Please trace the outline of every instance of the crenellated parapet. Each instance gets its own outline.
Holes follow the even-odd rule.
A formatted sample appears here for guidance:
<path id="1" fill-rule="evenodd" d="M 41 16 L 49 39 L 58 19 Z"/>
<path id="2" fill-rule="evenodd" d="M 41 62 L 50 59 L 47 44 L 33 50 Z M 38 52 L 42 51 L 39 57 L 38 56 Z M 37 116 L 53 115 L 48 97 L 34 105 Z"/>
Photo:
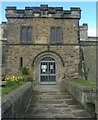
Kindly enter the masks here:
<path id="1" fill-rule="evenodd" d="M 22 9 L 18 9 L 15 7 L 6 7 L 6 17 L 9 18 L 21 18 L 19 19 L 24 18 L 30 18 L 39 17 L 54 18 L 66 19 L 68 18 L 73 19 L 71 18 L 76 19 L 80 19 L 81 17 L 81 9 L 76 7 L 71 7 L 70 10 L 63 10 L 63 7 L 48 7 L 48 5 L 40 5 L 40 7 L 25 7 L 25 9 L 21 10 Z"/>

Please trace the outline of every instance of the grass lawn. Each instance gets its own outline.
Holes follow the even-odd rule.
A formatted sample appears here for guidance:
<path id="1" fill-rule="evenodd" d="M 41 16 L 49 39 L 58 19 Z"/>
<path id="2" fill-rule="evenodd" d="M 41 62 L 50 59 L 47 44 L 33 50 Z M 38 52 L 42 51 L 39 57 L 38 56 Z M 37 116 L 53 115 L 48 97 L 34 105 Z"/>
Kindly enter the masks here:
<path id="1" fill-rule="evenodd" d="M 23 84 L 25 83 L 21 81 L 7 81 L 5 84 L 5 86 L 1 88 L 1 95 L 3 96 L 7 94 L 13 90 L 17 88 Z"/>
<path id="2" fill-rule="evenodd" d="M 83 85 L 83 86 L 87 86 L 94 87 L 96 86 L 96 82 L 92 82 L 87 80 L 79 79 L 74 79 L 70 81 L 72 82 Z"/>

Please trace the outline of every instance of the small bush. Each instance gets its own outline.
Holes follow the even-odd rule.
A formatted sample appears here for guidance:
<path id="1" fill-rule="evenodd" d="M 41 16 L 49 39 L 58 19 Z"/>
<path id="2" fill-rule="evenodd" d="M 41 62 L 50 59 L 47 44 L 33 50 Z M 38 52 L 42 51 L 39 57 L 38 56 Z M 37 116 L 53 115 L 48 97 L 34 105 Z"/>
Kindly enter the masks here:
<path id="1" fill-rule="evenodd" d="M 27 68 L 25 66 L 22 70 L 22 75 L 29 75 L 29 72 Z"/>
<path id="2" fill-rule="evenodd" d="M 25 67 L 22 69 L 22 73 L 21 71 L 23 78 L 24 82 L 29 82 L 27 81 L 33 82 L 33 79 L 29 72 L 29 69 Z"/>

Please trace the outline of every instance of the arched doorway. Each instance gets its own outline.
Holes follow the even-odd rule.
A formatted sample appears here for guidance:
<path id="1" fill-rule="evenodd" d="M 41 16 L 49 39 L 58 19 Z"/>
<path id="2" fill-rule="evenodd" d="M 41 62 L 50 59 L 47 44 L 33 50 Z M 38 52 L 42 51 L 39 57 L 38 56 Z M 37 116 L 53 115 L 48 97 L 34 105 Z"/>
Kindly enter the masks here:
<path id="1" fill-rule="evenodd" d="M 39 65 L 39 76 L 40 84 L 56 84 L 57 76 L 57 65 L 55 59 L 51 57 L 45 57 L 41 59 Z"/>

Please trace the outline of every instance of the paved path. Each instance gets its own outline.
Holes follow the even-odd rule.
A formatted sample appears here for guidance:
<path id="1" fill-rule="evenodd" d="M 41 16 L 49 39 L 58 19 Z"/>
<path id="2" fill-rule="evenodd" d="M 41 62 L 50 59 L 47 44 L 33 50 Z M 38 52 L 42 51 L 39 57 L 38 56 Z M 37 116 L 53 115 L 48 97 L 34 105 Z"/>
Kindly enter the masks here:
<path id="1" fill-rule="evenodd" d="M 83 108 L 75 98 L 61 87 L 58 85 L 37 85 L 39 86 L 35 86 L 33 92 L 31 99 L 23 116 L 23 118 L 34 118 L 32 119 L 37 120 L 37 118 L 46 118 L 48 119 L 46 120 L 51 120 L 47 118 L 61 118 L 61 119 L 64 118 L 90 118 L 90 114 Z"/>

